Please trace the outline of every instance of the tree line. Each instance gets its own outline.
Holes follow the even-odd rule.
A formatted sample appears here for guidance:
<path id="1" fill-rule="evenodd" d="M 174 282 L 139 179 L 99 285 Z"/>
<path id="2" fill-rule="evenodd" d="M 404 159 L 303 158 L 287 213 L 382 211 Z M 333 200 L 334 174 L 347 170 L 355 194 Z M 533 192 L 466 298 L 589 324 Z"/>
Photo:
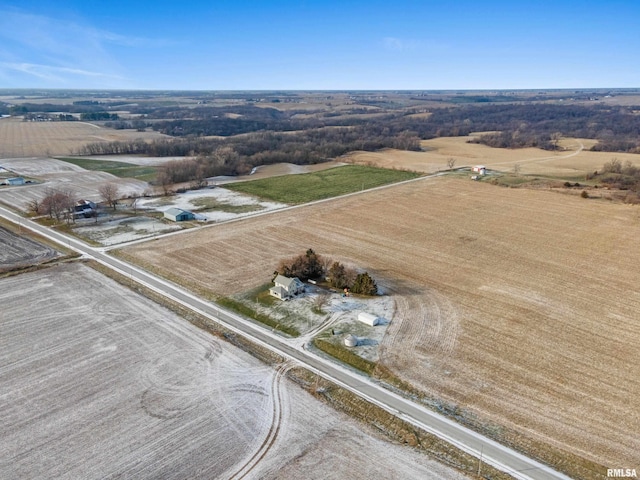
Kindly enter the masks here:
<path id="1" fill-rule="evenodd" d="M 377 285 L 374 279 L 366 272 L 359 273 L 355 270 L 329 258 L 316 254 L 312 249 L 308 249 L 305 253 L 288 259 L 284 259 L 280 261 L 274 273 L 274 276 L 278 274 L 288 277 L 296 277 L 302 280 L 317 279 L 322 279 L 326 277 L 328 284 L 332 287 L 339 289 L 349 289 L 352 293 L 372 296 L 378 293 Z"/>
<path id="2" fill-rule="evenodd" d="M 225 139 L 190 137 L 182 139 L 164 139 L 148 142 L 137 140 L 126 142 L 93 143 L 85 146 L 78 152 L 83 155 L 110 154 L 144 154 L 152 156 L 189 156 L 191 159 L 169 162 L 160 169 L 158 184 L 174 183 L 197 180 L 218 175 L 236 175 L 247 174 L 256 166 L 278 163 L 291 163 L 301 165 L 321 163 L 355 150 L 373 151 L 385 148 L 393 148 L 418 151 L 420 148 L 419 137 L 407 132 L 396 136 L 389 135 L 375 126 L 364 125 L 356 128 L 329 128 L 287 133 L 283 132 L 263 132 Z"/>

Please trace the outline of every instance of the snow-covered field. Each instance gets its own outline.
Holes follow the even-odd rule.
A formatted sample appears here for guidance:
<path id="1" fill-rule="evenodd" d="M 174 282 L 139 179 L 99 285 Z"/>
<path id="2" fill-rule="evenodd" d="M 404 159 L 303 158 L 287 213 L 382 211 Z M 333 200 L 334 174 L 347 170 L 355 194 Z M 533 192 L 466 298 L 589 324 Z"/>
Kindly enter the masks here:
<path id="1" fill-rule="evenodd" d="M 208 189 L 192 190 L 169 197 L 155 198 L 141 198 L 138 202 L 138 208 L 145 209 L 152 209 L 163 212 L 173 207 L 195 212 L 197 220 L 219 222 L 270 210 L 286 207 L 286 204 L 262 201 L 256 198 L 219 187 Z"/>
<path id="2" fill-rule="evenodd" d="M 2 279 L 0 328 L 4 347 L 0 350 L 0 377 L 2 405 L 0 417 L 0 478 L 133 478 L 140 479 L 229 478 L 244 470 L 247 479 L 278 478 L 338 479 L 343 478 L 461 479 L 466 477 L 431 460 L 413 449 L 384 441 L 376 431 L 335 412 L 245 352 L 197 328 L 167 310 L 121 286 L 85 266 L 75 262 Z M 272 443 L 264 441 L 275 433 Z"/>
<path id="3" fill-rule="evenodd" d="M 111 220 L 103 221 L 96 223 L 94 219 L 78 220 L 74 228 L 74 232 L 80 236 L 102 244 L 104 246 L 109 246 L 141 239 L 182 229 L 181 224 L 172 223 L 168 223 L 156 218 L 140 215 L 138 216 L 116 217 Z"/>

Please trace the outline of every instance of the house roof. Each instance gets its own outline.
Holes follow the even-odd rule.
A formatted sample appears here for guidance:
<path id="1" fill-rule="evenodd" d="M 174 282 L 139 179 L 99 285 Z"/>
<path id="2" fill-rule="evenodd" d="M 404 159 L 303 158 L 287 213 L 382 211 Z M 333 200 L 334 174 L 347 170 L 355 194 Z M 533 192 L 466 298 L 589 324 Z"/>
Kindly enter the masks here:
<path id="1" fill-rule="evenodd" d="M 286 290 L 280 286 L 274 286 L 269 289 L 270 292 L 281 298 L 283 297 L 287 297 L 289 295 L 287 291 L 288 290 Z"/>
<path id="2" fill-rule="evenodd" d="M 274 283 L 277 285 L 281 285 L 286 288 L 289 289 L 293 286 L 299 285 L 303 283 L 296 277 L 294 277 L 290 278 L 282 275 L 277 275 L 275 279 L 274 278 Z"/>

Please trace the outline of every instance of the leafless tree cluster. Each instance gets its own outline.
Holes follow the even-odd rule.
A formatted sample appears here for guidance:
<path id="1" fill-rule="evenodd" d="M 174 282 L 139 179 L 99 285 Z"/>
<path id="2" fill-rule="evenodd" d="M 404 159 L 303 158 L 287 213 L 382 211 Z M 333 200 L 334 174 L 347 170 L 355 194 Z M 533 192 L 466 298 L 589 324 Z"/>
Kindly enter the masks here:
<path id="1" fill-rule="evenodd" d="M 107 183 L 99 186 L 99 192 L 102 199 L 106 205 L 112 207 L 115 211 L 120 196 L 119 187 L 114 183 Z"/>
<path id="2" fill-rule="evenodd" d="M 35 209 L 35 213 L 44 214 L 59 221 L 64 219 L 69 223 L 74 221 L 74 210 L 77 200 L 76 193 L 68 189 L 61 190 L 51 189 L 47 189 L 45 196 L 40 202 L 32 202 L 31 209 Z"/>

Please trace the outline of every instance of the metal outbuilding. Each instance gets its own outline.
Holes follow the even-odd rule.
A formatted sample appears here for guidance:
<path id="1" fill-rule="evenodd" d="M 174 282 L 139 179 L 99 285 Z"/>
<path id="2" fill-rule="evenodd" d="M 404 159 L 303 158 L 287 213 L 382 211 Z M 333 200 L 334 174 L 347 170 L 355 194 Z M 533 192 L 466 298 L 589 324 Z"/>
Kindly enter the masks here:
<path id="1" fill-rule="evenodd" d="M 191 212 L 177 208 L 170 208 L 164 212 L 164 218 L 177 222 L 191 220 L 195 219 L 195 215 Z"/>
<path id="2" fill-rule="evenodd" d="M 376 316 L 369 313 L 364 312 L 360 312 L 358 315 L 358 320 L 361 322 L 366 324 L 370 326 L 375 326 L 379 324 L 379 320 Z"/>

